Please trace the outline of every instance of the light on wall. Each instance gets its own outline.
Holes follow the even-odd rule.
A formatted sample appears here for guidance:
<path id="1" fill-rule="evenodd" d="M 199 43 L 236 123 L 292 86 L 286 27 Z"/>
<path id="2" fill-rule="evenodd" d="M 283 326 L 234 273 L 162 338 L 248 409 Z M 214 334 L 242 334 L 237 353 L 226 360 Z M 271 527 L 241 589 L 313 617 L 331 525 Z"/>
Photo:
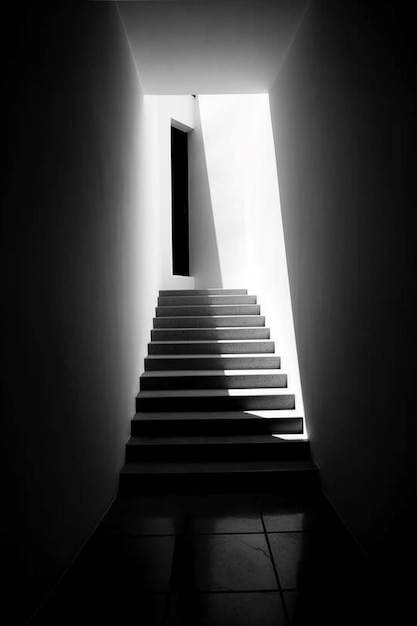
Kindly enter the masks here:
<path id="1" fill-rule="evenodd" d="M 230 95 L 198 95 L 198 102 L 202 141 L 207 171 L 210 202 L 206 208 L 212 212 L 214 242 L 210 249 L 218 249 L 218 260 L 223 287 L 244 287 L 257 296 L 272 333 L 292 390 L 296 395 L 297 413 L 304 417 L 303 402 L 297 354 L 283 230 L 275 150 L 268 94 Z M 205 282 L 209 279 L 205 268 Z M 198 286 L 199 277 L 196 273 L 195 279 Z"/>

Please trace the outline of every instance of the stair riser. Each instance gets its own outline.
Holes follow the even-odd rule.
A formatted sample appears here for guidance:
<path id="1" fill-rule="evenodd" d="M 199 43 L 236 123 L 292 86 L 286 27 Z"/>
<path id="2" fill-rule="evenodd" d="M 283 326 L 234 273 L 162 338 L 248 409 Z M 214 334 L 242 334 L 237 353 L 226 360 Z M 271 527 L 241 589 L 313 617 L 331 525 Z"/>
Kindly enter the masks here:
<path id="1" fill-rule="evenodd" d="M 222 375 L 204 376 L 175 376 L 140 377 L 140 390 L 145 391 L 170 390 L 179 389 L 183 390 L 190 389 L 241 389 L 264 388 L 282 388 L 287 387 L 287 374 L 253 374 L 249 375 L 234 375 L 226 376 Z"/>
<path id="2" fill-rule="evenodd" d="M 289 445 L 272 443 L 259 445 L 254 443 L 222 445 L 213 444 L 209 445 L 200 444 L 196 445 L 184 445 L 178 444 L 174 446 L 165 445 L 161 446 L 156 445 L 150 446 L 126 445 L 126 462 L 130 463 L 141 462 L 171 462 L 222 461 L 258 461 L 263 460 L 284 461 L 307 460 L 309 456 L 309 445 Z"/>
<path id="3" fill-rule="evenodd" d="M 194 296 L 221 295 L 247 295 L 247 289 L 223 289 L 213 289 L 191 290 L 159 290 L 159 297 L 182 296 Z"/>
<path id="4" fill-rule="evenodd" d="M 210 396 L 202 397 L 170 397 L 156 398 L 136 397 L 136 411 L 146 411 L 150 412 L 161 411 L 198 411 L 259 410 L 274 410 L 295 409 L 295 399 L 294 394 L 281 394 L 278 396 L 272 396 L 268 395 L 244 397 L 229 396 L 215 397 Z"/>
<path id="5" fill-rule="evenodd" d="M 167 306 L 213 305 L 253 305 L 257 304 L 257 300 L 256 296 L 244 295 L 230 296 L 190 296 L 168 297 L 158 297 L 158 306 L 162 307 Z"/>
<path id="6" fill-rule="evenodd" d="M 270 339 L 270 328 L 248 328 L 244 329 L 236 328 L 200 329 L 155 329 L 151 330 L 151 341 L 176 341 L 215 340 L 239 340 L 262 339 Z"/>
<path id="7" fill-rule="evenodd" d="M 159 343 L 153 343 L 148 344 L 148 354 L 151 355 L 202 354 L 269 354 L 274 353 L 275 345 L 272 341 L 254 341 L 250 343 L 235 342 L 225 343 L 198 343 L 198 342 L 187 344 L 177 343 L 179 344 Z"/>
<path id="8" fill-rule="evenodd" d="M 217 305 L 203 306 L 196 305 L 194 306 L 170 306 L 156 307 L 156 317 L 198 316 L 229 315 L 256 315 L 260 314 L 260 305 Z"/>
<path id="9" fill-rule="evenodd" d="M 145 358 L 145 371 L 189 370 L 216 370 L 239 369 L 280 369 L 280 357 L 275 356 L 227 357 L 215 357 L 211 356 L 206 358 L 202 357 L 197 357 Z"/>
<path id="10" fill-rule="evenodd" d="M 119 494 L 124 495 L 183 492 L 184 493 L 216 493 L 241 492 L 246 493 L 250 492 L 269 491 L 287 493 L 293 497 L 296 494 L 307 494 L 311 496 L 315 490 L 319 493 L 320 487 L 319 473 L 311 471 L 271 471 L 267 472 L 221 472 L 214 474 L 210 473 L 180 474 L 140 475 L 120 474 Z"/>
<path id="11" fill-rule="evenodd" d="M 265 327 L 265 316 L 250 315 L 222 316 L 215 317 L 207 316 L 164 317 L 158 317 L 153 319 L 153 325 L 155 329 L 168 328 L 201 328 L 224 327 Z"/>
<path id="12" fill-rule="evenodd" d="M 156 417 L 154 421 L 148 421 L 132 420 L 131 425 L 131 436 L 183 436 L 236 435 L 237 433 L 241 435 L 286 434 L 303 434 L 303 422 L 302 418 L 281 418 L 255 419 L 251 420 L 245 419 L 240 420 L 238 419 L 228 420 L 226 415 L 221 419 L 179 421 L 159 419 Z"/>

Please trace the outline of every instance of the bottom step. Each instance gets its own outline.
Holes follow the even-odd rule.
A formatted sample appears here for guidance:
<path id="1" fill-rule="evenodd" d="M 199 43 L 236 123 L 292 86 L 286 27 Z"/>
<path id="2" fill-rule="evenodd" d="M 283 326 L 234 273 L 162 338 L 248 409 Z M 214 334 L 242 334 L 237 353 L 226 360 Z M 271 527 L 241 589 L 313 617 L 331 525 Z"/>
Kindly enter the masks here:
<path id="1" fill-rule="evenodd" d="M 121 495 L 127 494 L 153 492 L 180 492 L 184 490 L 203 491 L 226 491 L 231 488 L 238 491 L 259 490 L 274 488 L 284 489 L 286 488 L 304 491 L 319 488 L 319 472 L 317 466 L 310 460 L 295 461 L 257 461 L 245 462 L 241 461 L 173 463 L 126 463 L 120 474 L 119 491 Z"/>

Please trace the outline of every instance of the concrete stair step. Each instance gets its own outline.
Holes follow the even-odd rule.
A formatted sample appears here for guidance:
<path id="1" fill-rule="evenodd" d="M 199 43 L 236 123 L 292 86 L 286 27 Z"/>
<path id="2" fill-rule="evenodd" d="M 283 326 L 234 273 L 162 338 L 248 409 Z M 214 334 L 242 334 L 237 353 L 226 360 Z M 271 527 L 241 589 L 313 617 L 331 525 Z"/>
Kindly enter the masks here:
<path id="1" fill-rule="evenodd" d="M 146 390 L 197 389 L 215 389 L 268 388 L 282 388 L 287 387 L 287 375 L 282 373 L 279 370 L 271 369 L 265 370 L 230 370 L 226 371 L 212 370 L 158 371 L 144 372 L 140 378 L 140 389 L 146 391 Z"/>
<path id="2" fill-rule="evenodd" d="M 266 388 L 258 389 L 233 389 L 225 390 L 221 389 L 189 390 L 175 390 L 141 391 L 136 395 L 136 411 L 223 411 L 289 409 L 295 409 L 295 396 L 286 389 L 274 388 L 270 389 Z"/>
<path id="3" fill-rule="evenodd" d="M 201 493 L 207 491 L 218 493 L 232 490 L 244 492 L 273 489 L 286 490 L 293 495 L 300 492 L 311 494 L 313 490 L 319 490 L 320 486 L 318 469 L 311 460 L 258 461 L 203 461 L 181 462 L 137 463 L 126 463 L 120 474 L 119 490 L 121 494 L 152 493 L 156 491 L 168 493 L 185 491 Z"/>
<path id="4" fill-rule="evenodd" d="M 202 328 L 225 327 L 265 327 L 265 316 L 259 315 L 210 315 L 206 316 L 200 315 L 189 315 L 178 317 L 157 317 L 153 319 L 153 325 L 154 329 L 165 328 Z"/>
<path id="5" fill-rule="evenodd" d="M 202 305 L 212 305 L 257 304 L 257 297 L 253 295 L 194 295 L 180 296 L 160 296 L 158 299 L 158 306 L 179 306 Z"/>
<path id="6" fill-rule="evenodd" d="M 188 296 L 211 295 L 247 295 L 247 289 L 233 289 L 215 288 L 210 289 L 176 290 L 159 290 L 159 297 L 172 296 Z"/>
<path id="7" fill-rule="evenodd" d="M 230 328 L 224 327 L 222 328 L 186 328 L 154 329 L 151 330 L 151 341 L 182 341 L 187 340 L 191 341 L 200 340 L 221 340 L 270 339 L 270 329 L 265 327 L 238 327 Z"/>
<path id="8" fill-rule="evenodd" d="M 275 349 L 275 343 L 270 340 L 242 340 L 238 341 L 228 340 L 219 340 L 215 341 L 174 341 L 154 342 L 148 343 L 148 355 L 193 354 L 199 355 L 206 354 L 241 354 L 274 353 Z"/>
<path id="9" fill-rule="evenodd" d="M 164 306 L 156 306 L 156 317 L 198 316 L 210 316 L 217 315 L 221 316 L 252 315 L 260 315 L 260 306 L 252 304 L 250 305 L 237 305 L 200 305 Z"/>
<path id="10" fill-rule="evenodd" d="M 201 412 L 195 411 L 187 413 L 177 412 L 144 412 L 136 413 L 131 423 L 131 436 L 158 436 L 162 434 L 166 436 L 179 435 L 230 435 L 239 433 L 240 435 L 255 434 L 280 434 L 303 435 L 303 417 L 298 417 L 294 411 L 276 410 L 274 411 L 261 411 L 254 413 L 241 411 L 213 412 L 205 411 Z"/>
<path id="11" fill-rule="evenodd" d="M 287 374 L 280 372 L 281 360 L 275 353 L 275 342 L 270 340 L 270 329 L 265 327 L 265 317 L 261 315 L 256 296 L 249 295 L 246 289 L 160 290 L 144 371 L 140 378 L 140 391 L 136 397 L 136 414 L 131 422 L 131 437 L 126 445 L 126 463 L 120 474 L 120 493 L 168 492 L 188 490 L 217 492 L 231 490 L 288 489 L 290 494 L 297 490 L 309 492 L 320 487 L 318 468 L 311 460 L 309 443 L 303 432 L 304 419 L 295 411 L 295 395 L 287 387 Z"/>
<path id="12" fill-rule="evenodd" d="M 290 460 L 309 460 L 310 450 L 309 442 L 305 440 L 283 440 L 271 435 L 228 435 L 206 436 L 183 436 L 170 437 L 131 437 L 126 445 L 126 462 L 191 461 L 205 461 L 261 460 L 273 460 L 277 461 Z"/>
<path id="13" fill-rule="evenodd" d="M 279 369 L 281 365 L 281 360 L 279 356 L 273 355 L 246 354 L 234 355 L 226 355 L 222 354 L 218 355 L 209 354 L 207 355 L 150 355 L 145 358 L 145 371 L 188 370 L 229 370 L 252 369 Z"/>

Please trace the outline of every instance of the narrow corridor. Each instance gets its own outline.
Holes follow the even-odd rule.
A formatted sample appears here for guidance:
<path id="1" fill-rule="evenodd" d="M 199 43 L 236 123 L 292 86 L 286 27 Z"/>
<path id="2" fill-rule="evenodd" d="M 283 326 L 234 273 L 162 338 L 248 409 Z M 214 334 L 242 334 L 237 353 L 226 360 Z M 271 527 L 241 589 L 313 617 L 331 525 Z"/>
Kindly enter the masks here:
<path id="1" fill-rule="evenodd" d="M 324 498 L 320 488 L 318 467 L 311 461 L 309 443 L 303 436 L 303 421 L 296 410 L 294 396 L 287 387 L 287 379 L 255 297 L 221 290 L 219 294 L 160 295 L 139 392 L 130 438 L 126 446 L 126 463 L 121 473 L 119 494 L 104 519 L 60 584 L 30 626 L 42 626 L 105 623 L 154 626 L 286 626 L 301 624 L 369 624 L 370 592 L 365 560 Z M 267 334 L 261 340 L 252 336 L 260 332 Z M 288 432 L 295 440 L 281 437 Z"/>

